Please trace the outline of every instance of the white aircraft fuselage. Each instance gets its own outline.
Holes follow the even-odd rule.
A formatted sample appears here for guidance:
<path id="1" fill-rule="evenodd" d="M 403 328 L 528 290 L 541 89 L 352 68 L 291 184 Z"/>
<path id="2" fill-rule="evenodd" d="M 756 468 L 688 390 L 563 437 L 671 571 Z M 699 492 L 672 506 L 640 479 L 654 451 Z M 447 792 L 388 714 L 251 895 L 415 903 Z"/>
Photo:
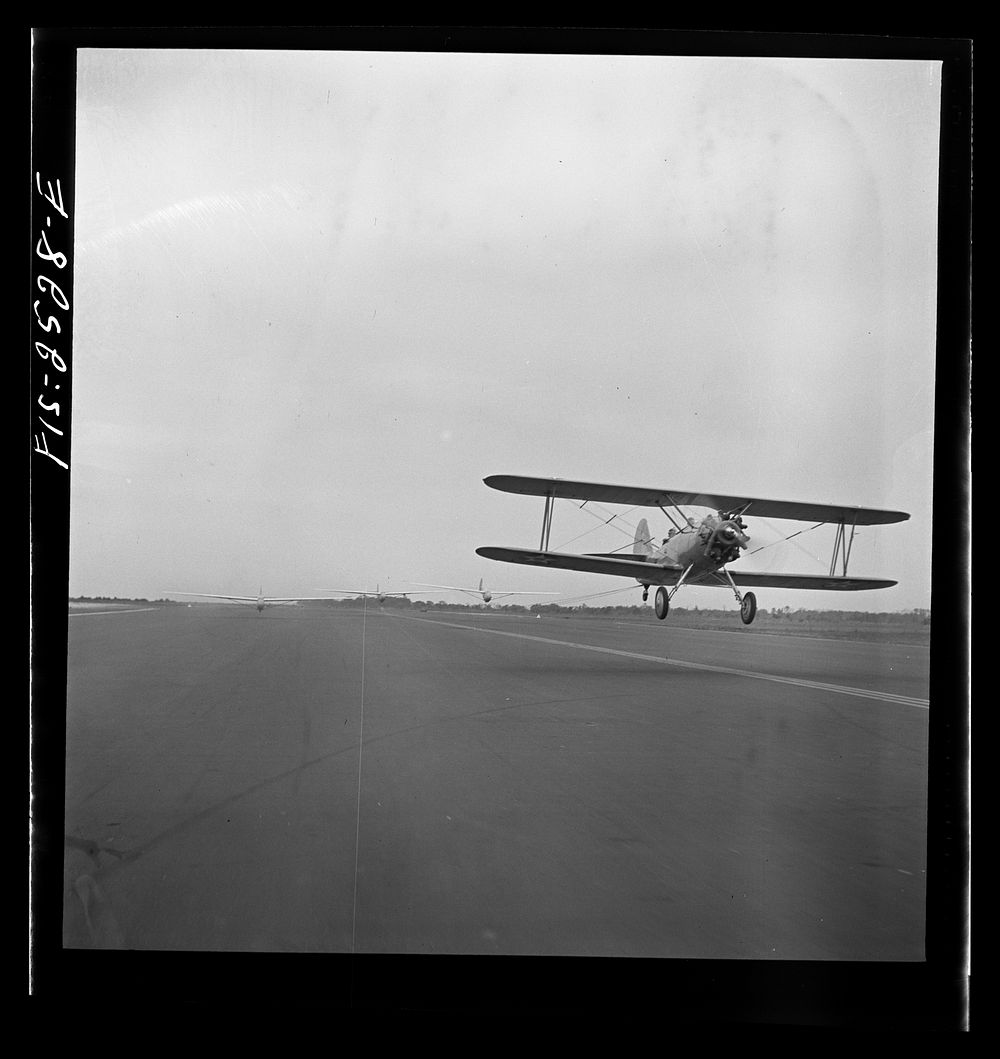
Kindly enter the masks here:
<path id="1" fill-rule="evenodd" d="M 724 565 L 739 558 L 740 551 L 748 546 L 750 538 L 745 532 L 745 526 L 739 517 L 727 519 L 716 515 L 707 515 L 699 523 L 689 517 L 687 525 L 678 530 L 673 530 L 658 547 L 648 543 L 644 548 L 638 538 L 635 549 L 637 554 L 645 554 L 649 562 L 677 567 L 690 571 L 688 576 L 717 571 Z"/>

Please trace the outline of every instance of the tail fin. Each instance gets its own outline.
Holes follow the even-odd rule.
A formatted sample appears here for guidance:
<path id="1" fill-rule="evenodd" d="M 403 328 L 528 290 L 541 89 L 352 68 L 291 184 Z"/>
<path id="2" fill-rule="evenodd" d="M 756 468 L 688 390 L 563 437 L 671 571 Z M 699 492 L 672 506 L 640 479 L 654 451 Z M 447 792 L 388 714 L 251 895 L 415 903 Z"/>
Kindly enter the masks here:
<path id="1" fill-rule="evenodd" d="M 479 584 L 479 591 L 483 591 L 483 580 L 481 577 Z"/>
<path id="2" fill-rule="evenodd" d="M 640 520 L 636 529 L 633 551 L 633 555 L 650 555 L 654 551 L 647 520 L 644 518 Z"/>

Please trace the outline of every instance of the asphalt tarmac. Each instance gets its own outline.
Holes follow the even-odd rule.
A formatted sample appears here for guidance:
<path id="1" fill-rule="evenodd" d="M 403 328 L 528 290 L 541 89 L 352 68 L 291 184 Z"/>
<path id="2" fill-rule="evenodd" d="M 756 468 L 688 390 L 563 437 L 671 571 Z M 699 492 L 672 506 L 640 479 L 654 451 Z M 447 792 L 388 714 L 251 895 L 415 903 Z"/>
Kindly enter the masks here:
<path id="1" fill-rule="evenodd" d="M 731 960 L 920 961 L 924 958 L 928 727 L 928 650 L 922 647 L 679 629 L 669 624 L 385 610 L 203 606 L 79 612 L 69 618 L 63 943 L 68 949 L 658 957 Z"/>

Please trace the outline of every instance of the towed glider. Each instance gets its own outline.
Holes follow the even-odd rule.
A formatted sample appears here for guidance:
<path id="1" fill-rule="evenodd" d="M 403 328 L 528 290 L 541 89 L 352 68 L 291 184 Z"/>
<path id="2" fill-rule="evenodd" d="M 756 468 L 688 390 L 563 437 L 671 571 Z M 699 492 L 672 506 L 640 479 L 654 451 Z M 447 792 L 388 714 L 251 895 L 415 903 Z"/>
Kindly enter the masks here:
<path id="1" fill-rule="evenodd" d="M 481 578 L 478 588 L 470 588 L 455 586 L 436 585 L 412 582 L 421 587 L 427 587 L 470 594 L 482 598 L 483 602 L 488 604 L 494 599 L 499 599 L 514 595 L 554 595 L 559 594 L 554 592 L 537 592 L 521 590 L 515 590 L 495 591 L 484 588 L 484 582 Z"/>
<path id="2" fill-rule="evenodd" d="M 654 609 L 659 620 L 666 618 L 671 600 L 683 584 L 729 588 L 734 592 L 744 624 L 751 624 L 756 612 L 756 597 L 752 591 L 741 593 L 740 587 L 855 591 L 895 586 L 894 580 L 847 576 L 848 561 L 856 527 L 904 522 L 910 516 L 904 512 L 718 494 L 569 481 L 560 479 L 499 475 L 483 479 L 488 486 L 506 492 L 546 497 L 539 550 L 498 547 L 479 547 L 476 554 L 499 561 L 635 578 L 642 587 L 645 602 L 650 587 L 655 585 Z M 557 498 L 659 508 L 674 525 L 658 547 L 652 540 L 646 519 L 639 521 L 631 555 L 611 553 L 568 554 L 549 550 L 553 503 Z M 832 558 L 828 575 L 764 573 L 728 570 L 749 544 L 744 515 L 837 525 Z M 679 505 L 712 508 L 715 512 L 697 520 L 682 512 Z"/>
<path id="3" fill-rule="evenodd" d="M 388 596 L 406 596 L 414 594 L 410 592 L 392 591 L 382 591 L 378 584 L 376 590 L 373 592 L 366 590 L 359 590 L 323 589 L 322 591 L 334 592 L 338 595 L 335 598 L 342 596 L 350 596 L 373 597 L 382 605 Z"/>
<path id="4" fill-rule="evenodd" d="M 223 595 L 215 594 L 183 592 L 172 590 L 167 594 L 226 600 L 241 603 L 247 603 L 255 605 L 259 614 L 266 606 L 279 605 L 294 605 L 304 601 L 320 601 L 331 600 L 338 597 L 321 596 L 301 597 L 264 597 L 261 590 L 257 597 Z"/>

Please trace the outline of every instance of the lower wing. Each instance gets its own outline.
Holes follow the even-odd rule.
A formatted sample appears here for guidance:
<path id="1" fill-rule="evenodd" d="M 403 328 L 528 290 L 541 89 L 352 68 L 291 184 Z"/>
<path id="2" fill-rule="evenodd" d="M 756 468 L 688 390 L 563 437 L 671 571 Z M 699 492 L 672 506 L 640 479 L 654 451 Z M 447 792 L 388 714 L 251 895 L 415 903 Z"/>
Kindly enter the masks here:
<path id="1" fill-rule="evenodd" d="M 789 589 L 853 591 L 888 588 L 899 583 L 894 580 L 857 577 L 798 574 L 760 573 L 746 571 L 728 570 L 736 586 L 757 587 L 769 587 Z M 713 573 L 699 578 L 689 580 L 686 584 L 701 586 L 730 588 L 729 583 L 723 574 Z"/>
<path id="2" fill-rule="evenodd" d="M 648 563 L 636 558 L 619 559 L 608 556 L 562 553 L 514 548 L 492 547 L 476 548 L 477 554 L 490 559 L 539 567 L 547 567 L 635 578 L 654 584 L 674 584 L 684 570 L 680 567 L 673 567 L 652 563 Z"/>
<path id="3" fill-rule="evenodd" d="M 619 559 L 606 555 L 581 555 L 513 548 L 481 547 L 476 550 L 480 556 L 500 561 L 634 578 L 642 583 L 672 585 L 678 581 L 684 570 L 679 566 L 666 566 L 632 557 Z M 798 589 L 853 591 L 892 587 L 898 583 L 894 580 L 824 575 L 766 573 L 729 570 L 734 582 L 737 586 Z M 730 588 L 728 580 L 723 574 L 714 572 L 687 579 L 686 585 Z"/>

